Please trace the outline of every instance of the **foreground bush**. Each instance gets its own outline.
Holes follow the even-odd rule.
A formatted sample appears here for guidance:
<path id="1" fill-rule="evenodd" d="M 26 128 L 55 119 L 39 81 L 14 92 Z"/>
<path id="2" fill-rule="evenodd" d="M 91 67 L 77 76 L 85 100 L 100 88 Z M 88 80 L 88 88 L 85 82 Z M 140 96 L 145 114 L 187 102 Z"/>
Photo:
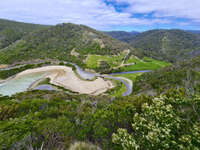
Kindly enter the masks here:
<path id="1" fill-rule="evenodd" d="M 118 129 L 117 133 L 113 134 L 112 138 L 114 143 L 121 145 L 124 150 L 151 149 L 149 150 L 158 149 L 196 149 L 196 150 L 200 148 L 200 124 L 197 120 L 189 122 L 182 118 L 181 117 L 183 114 L 180 115 L 173 107 L 171 104 L 167 104 L 167 101 L 184 104 L 188 103 L 188 101 L 183 99 L 169 99 L 166 97 L 161 97 L 157 98 L 154 98 L 151 104 L 144 103 L 142 106 L 142 113 L 135 113 L 133 120 L 132 126 L 134 131 L 131 135 L 126 129 Z M 200 97 L 196 97 L 190 100 L 193 104 L 194 109 L 200 102 Z M 191 122 L 191 127 L 184 131 L 185 127 Z M 185 108 L 180 111 L 185 112 Z"/>
<path id="2" fill-rule="evenodd" d="M 101 149 L 96 146 L 91 144 L 89 144 L 82 142 L 78 142 L 74 143 L 74 144 L 70 146 L 69 150 L 99 150 Z"/>

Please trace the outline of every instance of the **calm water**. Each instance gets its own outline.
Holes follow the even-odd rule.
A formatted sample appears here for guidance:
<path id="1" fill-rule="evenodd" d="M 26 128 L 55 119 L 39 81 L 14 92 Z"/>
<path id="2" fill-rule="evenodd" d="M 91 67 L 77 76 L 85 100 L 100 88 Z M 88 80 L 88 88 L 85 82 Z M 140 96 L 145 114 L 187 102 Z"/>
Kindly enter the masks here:
<path id="1" fill-rule="evenodd" d="M 0 94 L 2 95 L 6 95 L 10 96 L 17 93 L 26 91 L 30 86 L 31 84 L 40 79 L 46 74 L 44 73 L 35 73 L 33 74 L 26 75 L 19 77 L 21 78 L 12 79 L 6 82 L 7 83 L 0 84 Z M 126 81 L 117 77 L 107 76 L 86 72 L 83 70 L 77 65 L 73 63 L 67 63 L 74 65 L 76 68 L 76 70 L 80 77 L 84 79 L 91 80 L 95 78 L 96 76 L 100 76 L 111 79 L 117 80 L 121 82 L 125 85 L 127 90 L 123 95 L 123 96 L 127 96 L 131 94 L 132 92 L 132 84 L 130 84 Z M 140 71 L 132 71 L 126 72 L 112 73 L 108 75 L 132 74 L 137 73 L 151 72 L 150 71 L 150 70 L 144 70 Z M 53 90 L 55 89 L 51 86 L 47 85 L 43 85 L 36 87 L 36 89 L 41 90 Z"/>
<path id="2" fill-rule="evenodd" d="M 34 90 L 45 90 L 52 91 L 56 90 L 54 87 L 48 84 L 42 84 L 44 85 L 40 85 L 34 88 Z"/>
<path id="3" fill-rule="evenodd" d="M 87 72 L 82 69 L 77 65 L 73 63 L 70 63 L 70 64 L 75 66 L 76 68 L 76 72 L 78 73 L 80 77 L 86 80 L 91 80 L 95 78 L 96 76 L 96 74 L 91 73 Z"/>
<path id="4" fill-rule="evenodd" d="M 128 74 L 132 74 L 139 73 L 152 72 L 151 70 L 143 70 L 139 71 L 134 71 L 122 72 L 112 73 L 108 75 L 115 75 Z"/>
<path id="5" fill-rule="evenodd" d="M 11 79 L 5 83 L 1 84 L 0 85 L 0 94 L 6 96 L 10 96 L 17 93 L 26 91 L 30 86 L 31 84 L 40 79 L 44 76 L 44 73 L 34 73 L 36 74 L 31 74 L 22 76 L 18 78 Z"/>

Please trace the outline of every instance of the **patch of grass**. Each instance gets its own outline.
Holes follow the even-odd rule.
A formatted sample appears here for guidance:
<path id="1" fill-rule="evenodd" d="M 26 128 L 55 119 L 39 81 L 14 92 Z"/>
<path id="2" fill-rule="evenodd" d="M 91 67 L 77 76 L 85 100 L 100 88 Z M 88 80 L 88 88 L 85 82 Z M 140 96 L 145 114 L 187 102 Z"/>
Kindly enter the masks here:
<path id="1" fill-rule="evenodd" d="M 131 64 L 133 65 L 125 66 L 120 66 L 124 57 L 125 57 L 125 53 L 120 53 L 122 54 L 118 56 L 114 55 L 112 56 L 102 55 L 104 56 L 96 55 L 89 55 L 86 62 L 86 66 L 91 69 L 96 69 L 100 67 L 99 64 L 100 61 L 106 61 L 111 67 L 111 71 L 109 72 L 113 72 L 130 71 L 147 70 L 155 70 L 168 66 L 172 65 L 171 64 L 167 62 L 156 60 L 151 58 L 145 57 L 142 59 L 140 59 L 134 56 L 129 57 L 129 59 L 124 63 L 127 64 Z"/>
<path id="2" fill-rule="evenodd" d="M 124 70 L 128 71 L 139 70 L 156 70 L 170 65 L 170 63 L 165 62 L 161 61 L 146 57 L 143 58 L 143 60 L 137 58 L 131 57 L 130 57 L 127 62 L 128 63 L 135 63 L 135 65 L 128 66 L 124 67 Z"/>
<path id="3" fill-rule="evenodd" d="M 40 82 L 39 82 L 37 86 L 45 84 L 49 84 L 50 82 L 50 78 L 46 78 L 44 79 Z"/>
<path id="4" fill-rule="evenodd" d="M 87 59 L 86 64 L 88 68 L 95 69 L 99 67 L 99 62 L 101 61 L 105 61 L 112 67 L 116 67 L 120 65 L 122 61 L 125 56 L 125 55 L 123 52 L 120 56 L 114 55 L 110 56 L 106 55 L 89 55 Z"/>

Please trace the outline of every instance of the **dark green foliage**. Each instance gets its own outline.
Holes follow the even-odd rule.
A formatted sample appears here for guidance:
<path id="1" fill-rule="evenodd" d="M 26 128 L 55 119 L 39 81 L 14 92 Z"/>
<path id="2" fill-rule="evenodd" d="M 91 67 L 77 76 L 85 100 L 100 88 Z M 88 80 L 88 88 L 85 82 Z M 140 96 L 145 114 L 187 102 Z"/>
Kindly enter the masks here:
<path id="1" fill-rule="evenodd" d="M 113 134 L 113 142 L 122 146 L 124 150 L 134 150 L 138 149 L 141 150 L 146 149 L 150 150 L 159 149 L 163 150 L 168 149 L 176 149 L 174 150 L 183 149 L 200 149 L 200 125 L 199 121 L 200 117 L 200 112 L 198 111 L 200 108 L 200 98 L 198 95 L 190 97 L 189 98 L 184 96 L 181 91 L 170 91 L 169 94 L 158 97 L 153 98 L 151 103 L 146 103 L 142 105 L 142 110 L 140 113 L 136 113 L 133 117 L 133 124 L 132 122 L 133 131 L 127 131 L 127 129 L 118 129 L 117 134 Z"/>
<path id="2" fill-rule="evenodd" d="M 74 93 L 67 94 L 66 91 L 37 91 L 37 90 L 20 93 L 11 97 L 2 97 L 0 94 L 0 149 L 42 149 L 46 150 L 63 149 L 68 149 L 71 144 L 77 141 L 83 141 L 87 143 L 92 143 L 106 150 L 122 150 L 122 146 L 112 143 L 112 134 L 117 132 L 119 128 L 126 129 L 127 133 L 132 134 L 143 149 L 162 149 L 163 143 L 160 147 L 161 142 L 155 142 L 158 147 L 148 146 L 151 144 L 145 142 L 140 132 L 135 132 L 132 127 L 133 121 L 133 117 L 136 113 L 148 120 L 145 124 L 149 127 L 148 123 L 153 121 L 154 117 L 157 118 L 158 125 L 168 128 L 167 118 L 160 122 L 156 114 L 152 117 L 150 110 L 145 117 L 143 106 L 145 102 L 150 108 L 154 100 L 158 100 L 166 106 L 170 105 L 174 116 L 171 117 L 170 122 L 175 117 L 180 120 L 180 127 L 173 129 L 174 126 L 170 127 L 170 135 L 174 141 L 167 140 L 169 149 L 178 149 L 173 143 L 177 143 L 181 145 L 183 149 L 200 148 L 199 127 L 200 113 L 200 100 L 199 96 L 200 88 L 200 57 L 196 57 L 190 61 L 179 63 L 173 66 L 138 76 L 133 84 L 133 95 L 142 94 L 139 96 L 113 97 L 106 95 L 95 96 L 81 95 Z M 136 53 L 130 46 L 119 42 L 99 32 L 82 25 L 64 24 L 32 32 L 32 30 L 26 36 L 11 31 L 7 32 L 11 43 L 6 43 L 4 47 L 19 39 L 22 39 L 5 49 L 0 50 L 0 63 L 9 64 L 20 62 L 30 62 L 37 59 L 52 60 L 62 60 L 59 65 L 65 65 L 65 61 L 76 62 L 79 66 L 84 67 L 83 60 L 88 54 L 111 55 L 115 55 L 126 49 L 130 49 L 132 54 Z M 189 53 L 191 49 L 195 51 L 199 44 L 194 35 L 177 30 L 169 31 L 157 30 L 159 31 L 149 31 L 151 37 L 143 33 L 142 36 L 147 36 L 149 41 L 141 42 L 143 39 L 138 38 L 138 49 L 144 52 L 143 45 L 152 52 L 152 56 L 171 61 L 180 58 L 176 56 Z M 41 66 L 45 63 L 32 65 L 27 63 L 27 65 L 9 70 L 0 71 L 0 78 L 6 78 L 24 70 Z M 110 70 L 110 65 L 104 61 L 100 61 L 100 68 L 102 72 Z M 80 55 L 76 56 L 71 55 L 71 50 L 75 50 Z M 159 107 L 155 110 L 153 106 L 154 114 L 160 111 Z M 146 133 L 152 130 L 146 130 L 138 128 Z M 159 41 L 158 45 L 151 43 L 155 41 Z M 146 95 L 158 95 L 162 93 L 162 96 L 148 96 Z M 153 122 L 155 132 L 157 123 Z M 13 32 L 13 37 L 9 37 L 11 32 Z M 185 51 L 177 53 L 180 49 Z M 163 51 L 160 53 L 160 45 Z M 49 83 L 47 80 L 42 83 Z M 146 52 L 145 55 L 151 55 Z M 177 40 L 175 44 L 173 40 Z M 159 136 L 163 138 L 161 133 Z"/>
<path id="3" fill-rule="evenodd" d="M 61 60 L 65 61 L 74 62 L 83 67 L 83 61 L 87 56 L 88 54 L 111 55 L 118 54 L 126 49 L 130 49 L 134 51 L 129 45 L 118 41 L 102 33 L 85 26 L 81 25 L 77 25 L 68 23 L 69 24 L 62 24 L 41 30 L 33 32 L 28 35 L 18 42 L 6 49 L 0 51 L 0 63 L 9 64 L 16 62 L 26 61 L 30 61 L 36 59 L 48 59 Z M 75 56 L 71 55 L 71 50 L 75 50 L 80 56 Z"/>
<path id="4" fill-rule="evenodd" d="M 164 93 L 169 89 L 176 88 L 183 88 L 187 89 L 187 93 L 194 93 L 199 92 L 200 78 L 200 57 L 197 57 L 187 62 L 182 62 L 172 66 L 155 71 L 147 73 L 146 73 L 140 76 L 138 76 L 133 84 L 133 93 L 136 94 L 140 93 L 144 93 L 152 95 Z"/>
<path id="5" fill-rule="evenodd" d="M 14 75 L 16 75 L 16 74 L 26 70 L 29 69 L 40 67 L 45 64 L 43 63 L 39 64 L 28 64 L 18 68 L 15 68 L 7 70 L 0 70 L 0 77 L 1 79 L 5 79 Z"/>
<path id="6" fill-rule="evenodd" d="M 32 24 L 25 23 L 21 23 L 13 21 L 6 20 L 2 19 L 0 19 L 0 49 L 4 48 L 8 46 L 16 41 L 21 39 L 24 36 L 33 31 L 43 29 L 48 27 L 48 26 Z"/>
<path id="7" fill-rule="evenodd" d="M 168 61 L 173 62 L 180 60 L 191 58 L 199 54 L 200 52 L 200 38 L 198 35 L 180 30 L 153 30 L 145 32 L 144 32 L 136 36 L 133 40 L 128 43 L 137 49 L 137 50 L 142 52 L 145 56 L 152 57 L 156 59 Z"/>
<path id="8" fill-rule="evenodd" d="M 136 36 L 137 35 L 141 34 L 140 33 L 135 31 L 130 32 L 120 31 L 110 31 L 106 32 L 103 32 L 108 35 L 109 35 L 114 38 L 124 42 L 128 42 L 127 43 L 134 39 Z"/>
<path id="9" fill-rule="evenodd" d="M 185 30 L 188 32 L 194 33 L 195 34 L 199 34 L 200 36 L 200 30 Z"/>
<path id="10" fill-rule="evenodd" d="M 105 149 L 110 149 L 113 145 L 111 139 L 112 133 L 119 127 L 126 127 L 130 128 L 130 121 L 134 112 L 135 112 L 134 103 L 130 98 L 112 102 L 109 97 L 95 97 L 66 95 L 61 92 L 30 92 L 18 95 L 17 95 L 9 100 L 0 100 L 0 119 L 1 117 L 0 126 L 0 132 L 3 134 L 0 139 L 0 149 L 12 147 L 13 148 L 21 143 L 21 147 L 27 147 L 23 143 L 27 138 L 31 138 L 27 142 L 33 146 L 34 148 L 39 147 L 44 143 L 45 149 L 52 149 L 57 147 L 63 147 L 67 148 L 74 140 L 83 141 L 89 141 L 93 143 L 99 143 Z M 7 139 L 9 135 L 14 135 L 7 140 Z M 49 100 L 42 99 L 47 96 Z M 40 141 L 36 140 L 40 138 Z"/>
<path id="11" fill-rule="evenodd" d="M 99 70 L 98 68 L 99 72 L 105 73 L 110 71 L 111 70 L 111 66 L 105 61 L 100 61 L 99 64 L 100 62 L 99 66 Z"/>
<path id="12" fill-rule="evenodd" d="M 98 97 L 82 95 L 69 95 L 62 92 L 44 91 L 30 91 L 28 92 L 19 94 L 10 98 L 6 97 L 0 97 L 0 149 L 6 149 L 11 148 L 26 149 L 33 147 L 34 149 L 39 148 L 43 145 L 43 149 L 67 149 L 70 145 L 76 141 L 83 141 L 95 144 L 106 150 L 118 150 L 123 149 L 118 145 L 114 145 L 111 140 L 112 134 L 117 131 L 118 128 L 125 128 L 129 133 L 133 132 L 132 125 L 132 119 L 136 112 L 141 113 L 144 111 L 140 107 L 145 103 L 151 104 L 154 97 L 149 96 L 114 98 L 106 96 L 98 96 Z M 197 122 L 200 115 L 198 111 L 200 107 L 199 98 L 194 96 L 186 98 L 184 90 L 171 90 L 164 96 L 165 103 L 172 105 L 177 117 L 180 117 L 182 121 L 181 126 L 182 131 L 178 130 L 174 134 L 178 137 L 189 134 L 193 127 L 193 123 Z"/>

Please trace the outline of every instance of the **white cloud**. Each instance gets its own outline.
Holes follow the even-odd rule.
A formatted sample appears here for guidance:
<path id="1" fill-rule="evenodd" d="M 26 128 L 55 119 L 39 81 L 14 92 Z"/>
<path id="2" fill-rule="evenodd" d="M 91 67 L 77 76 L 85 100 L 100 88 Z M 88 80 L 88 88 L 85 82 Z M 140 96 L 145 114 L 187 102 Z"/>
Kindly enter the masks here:
<path id="1" fill-rule="evenodd" d="M 129 4 L 129 6 L 126 11 L 130 13 L 153 13 L 151 12 L 155 13 L 154 17 L 173 17 L 182 18 L 191 19 L 194 21 L 200 21 L 200 8 L 199 10 L 200 4 L 200 0 L 111 0 L 120 3 L 125 3 Z"/>
<path id="2" fill-rule="evenodd" d="M 136 18 L 132 18 L 132 11 L 122 12 L 117 12 L 114 7 L 106 5 L 103 0 L 2 0 L 0 4 L 0 18 L 5 18 L 22 21 L 29 22 L 45 24 L 55 24 L 65 22 L 70 22 L 80 24 L 84 24 L 93 27 L 97 29 L 108 29 L 114 26 L 124 26 L 145 25 L 151 25 L 157 23 L 169 23 L 169 20 L 165 19 L 152 19 Z M 147 7 L 141 7 L 140 3 L 136 3 L 140 0 L 135 0 L 136 4 L 132 5 L 131 0 L 128 1 L 131 5 L 130 9 L 134 8 L 135 12 L 142 12 L 146 9 L 146 12 L 153 10 L 154 9 L 147 9 Z M 145 2 L 145 0 L 141 0 L 139 1 Z M 122 0 L 116 0 L 119 1 L 124 1 Z"/>

